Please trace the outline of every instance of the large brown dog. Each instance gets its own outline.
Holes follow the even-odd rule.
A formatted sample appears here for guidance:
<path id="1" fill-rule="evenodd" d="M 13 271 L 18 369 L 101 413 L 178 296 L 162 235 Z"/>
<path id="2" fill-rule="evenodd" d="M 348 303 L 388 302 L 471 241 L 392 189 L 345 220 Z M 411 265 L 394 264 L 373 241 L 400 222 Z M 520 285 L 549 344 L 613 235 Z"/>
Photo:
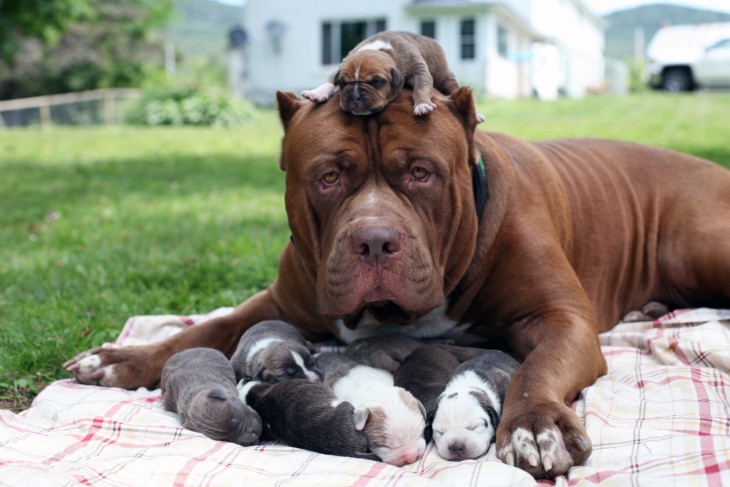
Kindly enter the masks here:
<path id="1" fill-rule="evenodd" d="M 461 88 L 448 97 L 433 94 L 443 108 L 426 117 L 413 117 L 408 90 L 377 115 L 362 117 L 341 112 L 336 98 L 322 105 L 301 101 L 292 93 L 278 93 L 279 110 L 285 129 L 280 165 L 286 172 L 286 204 L 293 240 L 282 252 L 278 278 L 271 286 L 240 305 L 233 314 L 190 328 L 158 344 L 118 349 L 93 349 L 66 363 L 80 382 L 131 388 L 156 385 L 166 359 L 174 352 L 194 346 L 216 347 L 231 355 L 243 331 L 260 321 L 273 318 L 294 324 L 312 340 L 332 333 L 348 341 L 368 333 L 397 329 L 415 336 L 431 336 L 459 326 L 477 334 L 503 337 L 524 360 L 510 383 L 496 440 L 499 458 L 538 476 L 555 476 L 586 460 L 592 445 L 580 421 L 568 405 L 586 387 L 607 371 L 596 334 L 611 327 L 623 313 L 653 300 L 679 305 L 730 305 L 730 172 L 712 163 L 675 152 L 628 143 L 599 140 L 559 140 L 529 143 L 502 134 L 475 132 L 474 102 L 470 90 Z M 481 179 L 480 158 L 486 170 L 486 183 Z"/>

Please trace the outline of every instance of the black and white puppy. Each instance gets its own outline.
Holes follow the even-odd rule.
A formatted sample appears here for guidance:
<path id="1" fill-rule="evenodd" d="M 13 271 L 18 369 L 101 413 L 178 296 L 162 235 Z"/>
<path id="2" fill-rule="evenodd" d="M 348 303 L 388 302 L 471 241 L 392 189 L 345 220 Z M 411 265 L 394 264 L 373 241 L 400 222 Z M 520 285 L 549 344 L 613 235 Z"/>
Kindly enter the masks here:
<path id="1" fill-rule="evenodd" d="M 426 420 L 425 441 L 430 442 L 432 435 L 431 425 L 438 405 L 439 398 L 460 362 L 454 354 L 449 351 L 449 347 L 434 345 L 421 345 L 412 352 L 404 361 L 402 365 L 394 375 L 394 382 L 396 386 L 404 388 L 423 404 L 426 412 Z"/>
<path id="2" fill-rule="evenodd" d="M 325 384 L 331 388 L 337 400 L 349 402 L 358 410 L 363 410 L 368 413 L 363 430 L 368 440 L 369 449 L 384 462 L 397 466 L 401 466 L 415 462 L 425 451 L 424 431 L 425 427 L 425 411 L 422 404 L 403 388 L 394 386 L 393 375 L 384 370 L 357 363 L 349 358 L 337 353 L 321 353 L 315 356 L 324 375 Z"/>
<path id="3" fill-rule="evenodd" d="M 457 368 L 439 398 L 432 425 L 434 441 L 439 455 L 448 460 L 459 460 L 478 457 L 486 453 L 494 437 L 501 415 L 503 403 L 511 376 L 517 369 L 519 364 L 515 359 L 503 352 L 496 350 L 487 350 L 482 354 L 463 363 Z"/>
<path id="4" fill-rule="evenodd" d="M 167 410 L 178 414 L 183 427 L 203 434 L 212 439 L 233 442 L 244 446 L 257 444 L 262 430 L 262 422 L 259 414 L 240 400 L 236 386 L 235 376 L 230 363 L 222 352 L 209 348 L 192 348 L 174 354 L 166 363 L 163 369 L 160 386 L 163 398 L 163 407 Z"/>
<path id="5" fill-rule="evenodd" d="M 363 431 L 367 417 L 367 412 L 357 410 L 348 402 L 337 402 L 330 388 L 320 382 L 314 382 L 302 379 L 293 379 L 276 383 L 265 383 L 254 381 L 239 386 L 239 393 L 242 400 L 260 413 L 265 424 L 266 432 L 274 438 L 295 447 L 326 454 L 353 457 L 378 461 L 378 457 L 368 451 L 368 441 Z"/>
<path id="6" fill-rule="evenodd" d="M 312 356 L 313 349 L 310 345 L 293 326 L 281 321 L 270 320 L 260 322 L 249 329 L 243 334 L 231 359 L 237 380 L 272 382 L 299 378 L 314 381 L 322 381 L 322 374 Z"/>
<path id="7" fill-rule="evenodd" d="M 345 352 L 345 355 L 360 363 L 373 367 L 385 370 L 393 374 L 397 371 L 406 358 L 410 355 L 412 351 L 419 347 L 422 343 L 415 339 L 401 334 L 389 333 L 390 334 L 377 335 L 358 339 L 349 344 Z"/>

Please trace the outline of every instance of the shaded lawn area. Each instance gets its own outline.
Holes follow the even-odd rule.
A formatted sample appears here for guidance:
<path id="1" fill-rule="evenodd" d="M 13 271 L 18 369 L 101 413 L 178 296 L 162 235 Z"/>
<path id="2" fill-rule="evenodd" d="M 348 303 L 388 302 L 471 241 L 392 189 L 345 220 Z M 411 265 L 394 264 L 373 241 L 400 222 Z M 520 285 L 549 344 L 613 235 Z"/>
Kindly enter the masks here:
<path id="1" fill-rule="evenodd" d="M 183 314 L 205 312 L 221 306 L 234 306 L 273 280 L 280 251 L 289 237 L 283 203 L 284 175 L 278 168 L 277 155 L 282 133 L 275 111 L 260 110 L 249 125 L 240 129 L 168 128 L 143 129 L 127 127 L 0 131 L 0 336 L 0 407 L 21 410 L 45 384 L 68 375 L 59 364 L 82 350 L 114 340 L 128 316 L 143 314 Z M 478 109 L 487 117 L 480 129 L 506 132 L 528 139 L 574 136 L 615 138 L 671 148 L 704 157 L 730 168 L 730 94 L 702 93 L 676 97 L 651 93 L 621 98 L 600 97 L 552 102 L 484 100 Z"/>

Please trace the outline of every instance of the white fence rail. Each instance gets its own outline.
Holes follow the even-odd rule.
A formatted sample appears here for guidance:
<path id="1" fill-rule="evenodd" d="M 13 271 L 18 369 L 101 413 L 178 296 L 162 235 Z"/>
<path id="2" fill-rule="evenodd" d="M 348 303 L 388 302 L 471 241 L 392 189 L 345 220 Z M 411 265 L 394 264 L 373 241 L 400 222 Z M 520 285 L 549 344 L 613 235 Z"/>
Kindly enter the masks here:
<path id="1" fill-rule="evenodd" d="M 9 127 L 23 127 L 37 125 L 45 128 L 54 125 L 111 125 L 121 123 L 124 117 L 124 105 L 131 99 L 139 98 L 141 91 L 136 89 L 101 89 L 87 91 L 0 101 L 0 128 Z"/>

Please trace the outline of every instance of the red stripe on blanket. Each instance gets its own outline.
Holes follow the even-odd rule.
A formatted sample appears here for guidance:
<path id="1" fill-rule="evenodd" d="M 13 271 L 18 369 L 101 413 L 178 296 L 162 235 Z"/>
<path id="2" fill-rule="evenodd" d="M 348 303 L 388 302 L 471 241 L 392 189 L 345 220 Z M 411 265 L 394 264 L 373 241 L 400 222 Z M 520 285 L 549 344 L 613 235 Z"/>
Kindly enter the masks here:
<path id="1" fill-rule="evenodd" d="M 184 486 L 188 485 L 187 480 L 193 470 L 198 464 L 207 460 L 209 456 L 216 452 L 226 445 L 228 443 L 221 441 L 217 441 L 212 448 L 205 453 L 206 454 L 196 456 L 190 459 L 185 465 L 177 474 L 173 483 L 174 486 Z"/>
<path id="2" fill-rule="evenodd" d="M 377 477 L 377 475 L 388 465 L 381 462 L 375 462 L 368 472 L 362 474 L 354 484 L 351 485 L 354 487 L 363 487 L 367 485 L 372 479 Z"/>
<path id="3" fill-rule="evenodd" d="M 715 453 L 714 440 L 711 435 L 712 413 L 710 406 L 710 399 L 701 377 L 702 373 L 701 369 L 692 367 L 691 370 L 692 382 L 695 388 L 699 413 L 699 424 L 700 442 L 702 458 L 707 476 L 708 485 L 721 485 L 722 481 L 718 468 L 718 460 Z"/>

